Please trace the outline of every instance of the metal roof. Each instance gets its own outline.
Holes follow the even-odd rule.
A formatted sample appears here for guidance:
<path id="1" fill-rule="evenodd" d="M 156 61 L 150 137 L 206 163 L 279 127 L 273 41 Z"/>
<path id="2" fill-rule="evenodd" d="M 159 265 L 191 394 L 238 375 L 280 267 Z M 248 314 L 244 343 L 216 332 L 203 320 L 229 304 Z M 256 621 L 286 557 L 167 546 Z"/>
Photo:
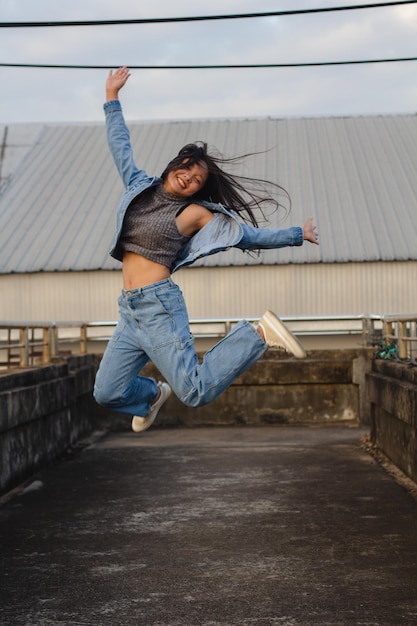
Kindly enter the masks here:
<path id="1" fill-rule="evenodd" d="M 249 158 L 234 172 L 273 180 L 285 187 L 291 195 L 292 209 L 286 218 L 282 212 L 271 213 L 269 227 L 284 227 L 303 224 L 310 215 L 314 216 L 320 232 L 320 247 L 306 244 L 301 248 L 291 248 L 262 252 L 259 257 L 233 250 L 204 259 L 198 264 L 206 266 L 258 264 L 317 263 L 417 260 L 417 115 L 380 115 L 359 117 L 280 119 L 221 119 L 159 122 L 128 122 L 137 163 L 151 174 L 160 174 L 168 161 L 185 143 L 203 139 L 226 156 L 268 151 Z M 116 221 L 116 208 L 123 189 L 107 147 L 103 124 L 48 125 L 40 127 L 20 163 L 8 177 L 0 192 L 0 273 L 99 270 L 119 269 L 120 265 L 108 255 Z"/>

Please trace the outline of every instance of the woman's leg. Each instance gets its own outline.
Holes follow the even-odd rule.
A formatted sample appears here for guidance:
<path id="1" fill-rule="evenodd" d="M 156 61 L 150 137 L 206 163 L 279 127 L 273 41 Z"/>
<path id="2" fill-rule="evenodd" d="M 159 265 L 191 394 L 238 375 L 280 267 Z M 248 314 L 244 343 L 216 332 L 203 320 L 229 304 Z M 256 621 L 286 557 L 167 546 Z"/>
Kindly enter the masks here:
<path id="1" fill-rule="evenodd" d="M 231 385 L 234 380 L 244 372 L 264 354 L 266 347 L 260 336 L 253 326 L 248 321 L 241 321 L 221 340 L 204 355 L 201 364 L 195 355 L 194 342 L 182 350 L 181 359 L 183 371 L 187 373 L 184 377 L 180 398 L 186 405 L 195 407 L 204 405 L 212 401 Z M 159 367 L 165 368 L 162 361 Z"/>
<path id="2" fill-rule="evenodd" d="M 120 311 L 121 317 L 104 353 L 96 378 L 94 390 L 94 397 L 99 404 L 111 409 L 132 415 L 147 415 L 158 391 L 155 380 L 138 375 L 149 359 L 145 352 L 141 349 L 134 321 L 121 303 Z"/>
<path id="3" fill-rule="evenodd" d="M 174 392 L 181 401 L 190 406 L 204 405 L 218 397 L 234 380 L 262 356 L 267 347 L 257 330 L 247 321 L 239 322 L 232 331 L 205 355 L 203 361 L 199 363 L 195 350 L 193 337 L 190 332 L 188 316 L 182 294 L 177 285 L 169 279 L 138 291 L 137 298 L 132 298 L 131 306 L 135 316 L 140 335 L 140 344 L 148 356 L 172 387 Z"/>

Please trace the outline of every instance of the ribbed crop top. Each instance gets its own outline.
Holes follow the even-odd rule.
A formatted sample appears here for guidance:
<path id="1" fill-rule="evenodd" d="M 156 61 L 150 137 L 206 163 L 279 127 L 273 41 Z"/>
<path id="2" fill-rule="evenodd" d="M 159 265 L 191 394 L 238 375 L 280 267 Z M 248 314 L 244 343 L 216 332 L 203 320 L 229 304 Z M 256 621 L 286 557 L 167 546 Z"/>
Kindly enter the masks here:
<path id="1" fill-rule="evenodd" d="M 179 250 L 190 238 L 180 234 L 176 224 L 176 217 L 189 205 L 190 201 L 167 192 L 162 185 L 157 185 L 146 190 L 134 199 L 129 206 L 125 215 L 117 252 L 120 260 L 127 251 L 139 254 L 150 260 L 161 264 L 171 269 Z"/>

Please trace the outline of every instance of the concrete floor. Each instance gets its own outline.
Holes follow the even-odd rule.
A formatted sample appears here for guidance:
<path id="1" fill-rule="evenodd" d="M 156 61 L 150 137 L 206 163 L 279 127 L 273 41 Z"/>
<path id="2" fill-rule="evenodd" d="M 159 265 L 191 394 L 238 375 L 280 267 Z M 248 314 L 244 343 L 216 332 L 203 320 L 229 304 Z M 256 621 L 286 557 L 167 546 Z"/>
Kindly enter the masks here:
<path id="1" fill-rule="evenodd" d="M 139 436 L 129 433 L 112 433 L 46 469 L 0 506 L 0 624 L 4 626 L 331 626 L 400 626 L 417 624 L 417 501 L 368 454 L 361 444 L 362 429 L 339 427 L 267 427 L 251 428 L 153 429 Z"/>

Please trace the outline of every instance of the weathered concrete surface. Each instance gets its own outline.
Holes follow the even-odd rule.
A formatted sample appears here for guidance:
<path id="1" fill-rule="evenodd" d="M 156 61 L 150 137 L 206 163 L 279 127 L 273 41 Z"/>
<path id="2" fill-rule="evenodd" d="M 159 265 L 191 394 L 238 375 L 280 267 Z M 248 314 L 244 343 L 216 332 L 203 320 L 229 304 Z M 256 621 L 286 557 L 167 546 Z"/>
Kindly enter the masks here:
<path id="1" fill-rule="evenodd" d="M 82 436 L 92 431 L 95 406 L 91 392 L 96 369 L 96 359 L 92 354 L 80 357 L 70 357 L 64 362 L 28 370 L 5 373 L 0 376 L 0 494 L 14 486 L 38 469 L 58 456 Z"/>
<path id="2" fill-rule="evenodd" d="M 355 363 L 359 362 L 359 351 L 310 351 L 306 360 L 298 360 L 278 351 L 270 350 L 213 402 L 208 405 L 196 408 L 184 406 L 173 394 L 158 415 L 158 424 L 166 426 L 216 426 L 282 424 L 322 424 L 341 423 L 358 424 L 360 419 L 359 410 L 359 391 L 364 375 L 354 374 Z M 101 415 L 102 423 L 114 430 L 130 429 L 130 420 L 116 413 L 102 410 Z M 157 369 L 149 362 L 144 371 L 144 375 L 156 378 L 161 377 Z"/>
<path id="3" fill-rule="evenodd" d="M 410 626 L 417 624 L 417 502 L 370 457 L 360 444 L 363 429 L 339 427 L 248 427 L 151 430 L 141 436 L 125 433 L 112 434 L 39 475 L 27 491 L 10 499 L 0 509 L 0 623 L 5 626 Z"/>
<path id="4" fill-rule="evenodd" d="M 372 370 L 366 375 L 367 391 L 370 405 L 371 421 L 371 434 L 373 443 L 379 448 L 404 472 L 417 483 L 417 367 L 402 363 L 377 359 L 372 361 Z"/>

